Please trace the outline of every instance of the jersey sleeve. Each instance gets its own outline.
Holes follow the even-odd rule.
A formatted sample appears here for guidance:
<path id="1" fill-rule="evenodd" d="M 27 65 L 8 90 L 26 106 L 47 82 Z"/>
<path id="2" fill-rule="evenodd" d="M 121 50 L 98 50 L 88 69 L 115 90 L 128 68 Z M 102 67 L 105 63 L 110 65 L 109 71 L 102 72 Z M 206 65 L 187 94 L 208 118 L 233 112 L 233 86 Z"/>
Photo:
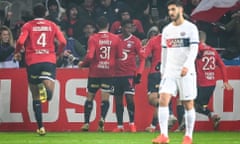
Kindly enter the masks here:
<path id="1" fill-rule="evenodd" d="M 161 65 L 160 68 L 161 66 L 160 71 L 162 74 L 164 73 L 166 60 L 167 50 L 166 45 L 167 47 L 166 42 L 165 31 L 167 30 L 163 29 L 162 36 L 161 44 L 162 46 L 162 52 L 160 53 L 161 57 Z"/>
<path id="2" fill-rule="evenodd" d="M 219 67 L 223 77 L 223 81 L 226 82 L 228 82 L 227 73 L 226 67 L 220 56 L 216 50 L 213 48 L 211 49 L 214 49 L 215 53 L 216 53 L 215 58 L 216 56 L 216 62 Z"/>
<path id="3" fill-rule="evenodd" d="M 187 57 L 187 60 L 185 62 L 183 66 L 189 68 L 190 66 L 195 60 L 198 53 L 198 49 L 199 37 L 198 30 L 196 26 L 194 24 L 192 27 L 192 31 L 190 35 L 190 51 Z"/>
<path id="4" fill-rule="evenodd" d="M 56 36 L 58 40 L 59 44 L 58 52 L 59 54 L 62 53 L 66 45 L 66 43 L 67 43 L 65 38 L 63 34 L 60 30 L 58 26 L 56 25 L 54 25 L 56 30 Z"/>
<path id="5" fill-rule="evenodd" d="M 143 47 L 142 49 L 141 42 L 138 38 L 136 41 L 136 44 L 137 52 L 139 59 L 139 66 L 137 72 L 138 73 L 142 74 L 143 71 L 145 66 L 145 52 Z"/>
<path id="6" fill-rule="evenodd" d="M 21 33 L 18 39 L 16 44 L 16 48 L 15 52 L 19 52 L 22 48 L 29 34 L 28 28 L 26 23 L 22 28 Z"/>
<path id="7" fill-rule="evenodd" d="M 90 35 L 88 42 L 88 47 L 87 52 L 82 64 L 81 65 L 81 66 L 85 66 L 89 64 L 89 62 L 93 59 L 95 51 L 96 46 L 95 45 L 94 38 L 91 36 Z"/>

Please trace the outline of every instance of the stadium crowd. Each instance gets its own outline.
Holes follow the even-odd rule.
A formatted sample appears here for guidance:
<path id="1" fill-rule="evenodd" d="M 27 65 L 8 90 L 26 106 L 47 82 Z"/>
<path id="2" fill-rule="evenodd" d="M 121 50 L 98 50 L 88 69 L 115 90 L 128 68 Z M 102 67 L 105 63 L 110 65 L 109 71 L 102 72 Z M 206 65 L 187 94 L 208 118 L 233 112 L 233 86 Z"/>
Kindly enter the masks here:
<path id="1" fill-rule="evenodd" d="M 133 26 L 132 33 L 138 38 L 146 42 L 146 41 L 152 33 L 159 31 L 155 26 L 157 26 L 164 21 L 168 23 L 169 19 L 167 13 L 166 4 L 167 0 L 142 0 L 138 1 L 130 0 L 79 0 L 81 1 L 73 0 L 45 0 L 41 2 L 47 7 L 47 14 L 46 19 L 51 20 L 59 26 L 64 33 L 67 40 L 67 45 L 64 52 L 64 56 L 60 55 L 57 65 L 59 67 L 74 67 L 67 58 L 68 55 L 72 55 L 82 60 L 85 54 L 86 54 L 88 37 L 92 34 L 97 32 L 96 23 L 97 17 L 105 15 L 110 23 L 110 32 L 117 34 L 121 33 L 121 21 L 132 18 L 134 27 Z M 208 36 L 207 43 L 215 48 L 219 51 L 222 58 L 229 60 L 240 56 L 240 46 L 239 41 L 240 29 L 239 25 L 240 15 L 239 11 L 229 11 L 217 22 L 212 23 L 201 21 L 192 21 L 198 26 L 199 30 L 205 31 Z M 21 15 L 22 13 L 21 19 L 14 23 L 11 22 L 11 18 L 14 14 L 7 6 L 0 10 L 0 18 L 1 26 L 7 27 L 11 30 L 9 36 L 10 41 L 13 41 L 12 47 L 15 47 L 15 42 L 19 35 L 20 30 L 23 24 L 33 18 L 32 13 L 22 9 Z M 191 14 L 194 9 L 199 4 L 201 0 L 182 0 L 183 4 L 184 2 L 185 16 L 187 19 L 191 20 Z M 14 58 L 10 54 L 1 52 L 1 62 L 9 61 Z M 15 67 L 25 67 L 24 57 L 19 63 L 18 62 L 14 63 Z M 4 51 L 5 45 L 1 37 L 1 51 Z M 24 50 L 22 55 L 24 56 Z"/>

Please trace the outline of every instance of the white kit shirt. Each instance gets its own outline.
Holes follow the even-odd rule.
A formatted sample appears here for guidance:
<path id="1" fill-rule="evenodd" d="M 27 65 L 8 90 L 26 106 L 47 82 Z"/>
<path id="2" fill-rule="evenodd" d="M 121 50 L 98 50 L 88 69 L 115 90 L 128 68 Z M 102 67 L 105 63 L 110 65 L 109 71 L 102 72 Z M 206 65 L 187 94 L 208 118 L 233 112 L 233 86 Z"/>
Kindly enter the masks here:
<path id="1" fill-rule="evenodd" d="M 163 30 L 162 35 L 162 57 L 161 72 L 163 75 L 163 77 L 176 77 L 174 78 L 180 77 L 181 71 L 183 67 L 187 67 L 189 73 L 196 73 L 195 66 L 195 61 L 198 51 L 199 36 L 197 27 L 193 24 L 190 22 L 186 20 L 184 20 L 184 21 L 181 25 L 175 26 L 171 23 L 166 26 Z"/>

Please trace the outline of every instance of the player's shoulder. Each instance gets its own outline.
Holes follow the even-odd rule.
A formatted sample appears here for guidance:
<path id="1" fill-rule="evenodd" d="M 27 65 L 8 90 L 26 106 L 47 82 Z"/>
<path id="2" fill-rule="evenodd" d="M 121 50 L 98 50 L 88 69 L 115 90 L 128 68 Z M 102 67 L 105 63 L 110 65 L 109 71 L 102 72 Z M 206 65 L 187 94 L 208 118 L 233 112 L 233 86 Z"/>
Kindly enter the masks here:
<path id="1" fill-rule="evenodd" d="M 188 20 L 185 20 L 184 23 L 185 26 L 188 27 L 189 31 L 191 28 L 197 28 L 196 24 L 195 24 L 192 22 Z"/>

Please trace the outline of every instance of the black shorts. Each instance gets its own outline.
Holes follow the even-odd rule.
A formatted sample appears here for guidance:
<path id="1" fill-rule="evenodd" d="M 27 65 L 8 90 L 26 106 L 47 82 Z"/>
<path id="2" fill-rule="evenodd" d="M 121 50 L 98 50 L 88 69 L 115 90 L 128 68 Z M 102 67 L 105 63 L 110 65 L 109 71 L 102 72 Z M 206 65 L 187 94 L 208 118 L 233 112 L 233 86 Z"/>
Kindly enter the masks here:
<path id="1" fill-rule="evenodd" d="M 157 92 L 159 91 L 159 87 L 161 79 L 161 77 L 160 72 L 156 72 L 158 73 L 150 73 L 148 76 L 148 93 Z"/>
<path id="2" fill-rule="evenodd" d="M 42 82 L 42 80 L 47 79 L 54 81 L 56 76 L 56 64 L 45 62 L 41 63 L 33 64 L 29 66 L 27 66 L 27 68 L 28 82 L 32 84 L 38 84 Z"/>
<path id="3" fill-rule="evenodd" d="M 208 105 L 210 99 L 213 94 L 215 87 L 216 86 L 207 86 L 205 87 L 198 87 L 197 90 L 197 98 L 195 99 L 195 103 L 198 104 L 203 105 L 201 106 L 205 105 Z"/>
<path id="4" fill-rule="evenodd" d="M 102 91 L 112 93 L 114 88 L 114 78 L 88 78 L 88 82 L 87 87 L 89 92 L 93 93 L 97 93 L 95 92 L 99 91 L 97 90 L 101 88 Z"/>
<path id="5" fill-rule="evenodd" d="M 119 95 L 128 94 L 134 95 L 135 93 L 135 85 L 133 81 L 133 76 L 128 76 L 124 77 L 117 77 L 115 78 L 114 91 L 114 95 L 118 95 L 117 96 Z"/>

